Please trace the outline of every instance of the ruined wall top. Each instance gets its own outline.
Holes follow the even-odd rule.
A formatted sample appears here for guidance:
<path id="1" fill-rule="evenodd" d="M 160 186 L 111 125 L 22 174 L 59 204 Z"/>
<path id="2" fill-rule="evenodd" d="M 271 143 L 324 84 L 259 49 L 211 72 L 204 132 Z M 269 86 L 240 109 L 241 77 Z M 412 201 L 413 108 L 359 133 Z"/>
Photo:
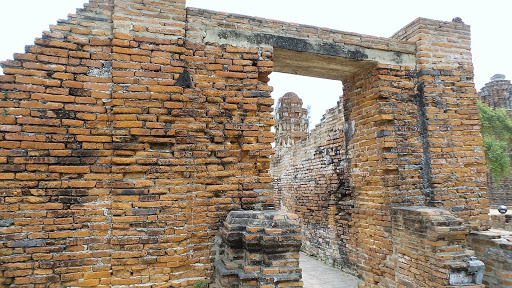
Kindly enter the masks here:
<path id="1" fill-rule="evenodd" d="M 336 80 L 348 81 L 352 75 L 358 71 L 367 69 L 377 63 L 414 67 L 416 63 L 416 47 L 414 43 L 390 38 L 378 37 L 312 26 L 242 15 L 225 13 L 194 8 L 187 8 L 187 41 L 194 43 L 200 43 L 205 42 L 211 45 L 229 45 L 246 48 L 263 47 L 272 47 L 274 54 L 274 71 L 279 72 Z M 307 68 L 302 63 L 308 63 Z"/>
<path id="2" fill-rule="evenodd" d="M 482 101 L 487 104 L 493 109 L 498 108 L 512 109 L 512 85 L 510 80 L 507 80 L 505 75 L 501 74 L 497 74 L 492 77 L 490 82 L 486 83 L 484 87 L 480 90 L 479 95 Z"/>
<path id="3" fill-rule="evenodd" d="M 343 31 L 327 28 L 263 18 L 237 14 L 228 13 L 197 8 L 187 7 L 187 16 L 192 17 L 196 20 L 193 24 L 189 23 L 189 27 L 197 28 L 188 30 L 187 37 L 190 40 L 203 40 L 205 35 L 204 30 L 196 29 L 202 26 L 218 27 L 254 32 L 284 35 L 299 38 L 307 38 L 331 41 L 342 44 L 350 44 L 367 48 L 386 50 L 409 54 L 413 54 L 417 51 L 414 43 L 391 38 L 373 36 Z"/>

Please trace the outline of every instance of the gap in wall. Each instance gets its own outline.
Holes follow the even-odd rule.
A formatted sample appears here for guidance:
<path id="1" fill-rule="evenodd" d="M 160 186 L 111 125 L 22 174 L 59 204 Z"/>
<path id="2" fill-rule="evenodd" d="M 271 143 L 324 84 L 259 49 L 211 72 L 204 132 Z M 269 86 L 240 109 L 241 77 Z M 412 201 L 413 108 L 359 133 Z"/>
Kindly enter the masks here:
<path id="1" fill-rule="evenodd" d="M 269 85 L 273 87 L 272 97 L 275 101 L 276 105 L 278 99 L 288 92 L 294 92 L 302 99 L 304 108 L 310 106 L 309 113 L 310 120 L 309 125 L 310 130 L 314 129 L 315 125 L 319 124 L 324 113 L 329 109 L 336 106 L 339 99 L 342 94 L 343 90 L 342 82 L 333 80 L 295 75 L 284 73 L 274 72 L 269 76 L 270 80 Z"/>

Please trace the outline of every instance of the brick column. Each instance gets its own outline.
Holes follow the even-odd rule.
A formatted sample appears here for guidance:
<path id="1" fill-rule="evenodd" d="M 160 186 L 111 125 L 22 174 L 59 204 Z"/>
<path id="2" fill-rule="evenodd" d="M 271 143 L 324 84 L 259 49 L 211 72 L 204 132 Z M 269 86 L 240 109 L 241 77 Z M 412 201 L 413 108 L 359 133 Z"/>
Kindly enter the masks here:
<path id="1" fill-rule="evenodd" d="M 350 254 L 350 262 L 354 263 L 360 276 L 368 287 L 394 286 L 394 264 L 387 258 L 393 253 L 391 233 L 391 207 L 401 205 L 423 205 L 424 199 L 421 188 L 421 176 L 419 164 L 421 145 L 417 128 L 417 119 L 413 116 L 416 111 L 415 99 L 409 95 L 414 95 L 414 67 L 405 67 L 378 64 L 368 70 L 362 71 L 344 83 L 344 110 L 346 151 L 349 165 L 348 174 L 354 206 L 350 223 L 350 236 L 347 241 Z"/>
<path id="2" fill-rule="evenodd" d="M 423 156 L 421 161 L 422 169 L 423 192 L 429 205 L 446 208 L 460 217 L 474 229 L 484 229 L 489 227 L 486 193 L 486 168 L 477 107 L 476 104 L 478 97 L 475 91 L 472 58 L 470 48 L 471 41 L 469 25 L 464 24 L 458 17 L 451 22 L 445 22 L 419 18 L 392 36 L 401 40 L 411 41 L 417 44 L 417 71 L 418 119 L 422 142 Z"/>

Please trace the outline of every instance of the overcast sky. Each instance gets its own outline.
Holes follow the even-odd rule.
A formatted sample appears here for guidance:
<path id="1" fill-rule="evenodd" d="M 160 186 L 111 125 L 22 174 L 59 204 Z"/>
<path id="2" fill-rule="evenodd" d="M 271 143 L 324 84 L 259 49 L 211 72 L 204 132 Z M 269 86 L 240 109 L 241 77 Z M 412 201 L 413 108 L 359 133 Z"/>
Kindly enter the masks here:
<path id="1" fill-rule="evenodd" d="M 384 1 L 380 0 L 318 0 L 314 1 L 292 0 L 261 0 L 255 1 L 233 0 L 187 0 L 187 6 L 216 10 L 331 28 L 339 30 L 384 37 L 388 37 L 418 17 L 449 21 L 455 17 L 461 17 L 464 22 L 472 26 L 472 49 L 475 68 L 475 82 L 478 90 L 495 74 L 499 73 L 507 75 L 507 80 L 512 78 L 512 38 L 510 34 L 512 26 L 512 0 L 431 0 L 427 1 L 393 0 Z M 12 59 L 12 54 L 24 52 L 24 46 L 33 43 L 34 38 L 41 36 L 41 32 L 48 29 L 48 24 L 55 24 L 57 19 L 66 18 L 68 13 L 74 13 L 76 8 L 82 7 L 85 0 L 0 0 L 0 15 L 0 60 Z M 342 87 L 340 82 L 293 76 L 275 73 L 271 75 L 271 84 L 274 88 L 273 98 L 277 98 L 289 91 L 295 91 L 312 109 L 312 122 L 317 123 L 325 110 L 335 105 Z"/>

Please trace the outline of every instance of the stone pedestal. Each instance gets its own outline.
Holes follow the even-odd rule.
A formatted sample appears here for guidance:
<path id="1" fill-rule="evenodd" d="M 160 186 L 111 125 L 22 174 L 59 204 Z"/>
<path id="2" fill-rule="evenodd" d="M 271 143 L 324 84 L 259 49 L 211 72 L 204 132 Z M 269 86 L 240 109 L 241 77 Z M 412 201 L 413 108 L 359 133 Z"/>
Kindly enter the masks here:
<path id="1" fill-rule="evenodd" d="M 233 211 L 228 216 L 221 230 L 220 254 L 215 264 L 215 283 L 218 288 L 257 287 L 265 288 L 280 287 L 303 287 L 299 265 L 299 254 L 301 243 L 300 230 L 296 215 L 273 211 Z"/>

